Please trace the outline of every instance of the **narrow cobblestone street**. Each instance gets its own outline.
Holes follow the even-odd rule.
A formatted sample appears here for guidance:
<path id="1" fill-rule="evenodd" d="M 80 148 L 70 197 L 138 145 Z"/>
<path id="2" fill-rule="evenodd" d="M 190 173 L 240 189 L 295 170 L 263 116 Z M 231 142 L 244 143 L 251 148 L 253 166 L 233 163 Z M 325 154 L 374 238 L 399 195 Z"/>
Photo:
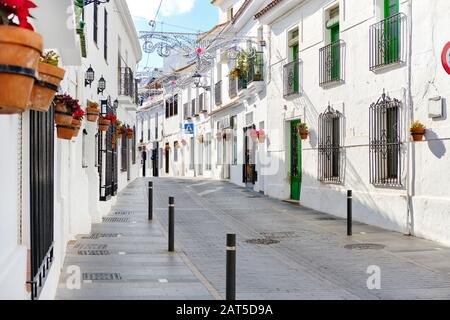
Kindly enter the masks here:
<path id="1" fill-rule="evenodd" d="M 102 224 L 94 225 L 91 237 L 82 236 L 69 247 L 58 294 L 59 299 L 215 299 L 223 298 L 225 294 L 225 233 L 237 233 L 237 299 L 450 299 L 450 249 L 432 242 L 361 224 L 355 222 L 353 238 L 345 237 L 346 221 L 292 204 L 272 199 L 225 182 L 205 180 L 171 179 L 154 179 L 155 222 L 149 223 L 146 219 L 146 179 L 138 179 L 119 195 L 117 204 Z M 169 196 L 175 196 L 176 254 L 167 254 L 167 205 Z M 84 281 L 81 290 L 67 290 L 65 270 L 70 265 L 80 266 Z M 369 266 L 378 266 L 381 270 L 381 290 L 368 290 L 367 283 Z M 367 250 L 364 245 L 350 250 L 344 246 L 354 244 L 376 244 L 386 247 Z M 95 273 L 109 273 L 103 278 L 92 278 Z"/>

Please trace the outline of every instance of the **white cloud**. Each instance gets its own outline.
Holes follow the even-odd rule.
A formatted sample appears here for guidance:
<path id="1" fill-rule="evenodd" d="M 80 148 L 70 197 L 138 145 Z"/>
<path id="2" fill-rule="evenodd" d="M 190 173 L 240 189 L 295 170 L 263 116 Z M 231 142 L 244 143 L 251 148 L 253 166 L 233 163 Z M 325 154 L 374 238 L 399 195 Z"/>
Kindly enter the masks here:
<path id="1" fill-rule="evenodd" d="M 157 10 L 160 2 L 160 0 L 127 0 L 127 1 L 131 14 L 136 17 L 142 17 L 150 20 L 154 19 Z M 164 16 L 166 17 L 178 15 L 190 12 L 193 8 L 196 0 L 162 0 L 162 3 L 159 15 L 159 17 Z"/>

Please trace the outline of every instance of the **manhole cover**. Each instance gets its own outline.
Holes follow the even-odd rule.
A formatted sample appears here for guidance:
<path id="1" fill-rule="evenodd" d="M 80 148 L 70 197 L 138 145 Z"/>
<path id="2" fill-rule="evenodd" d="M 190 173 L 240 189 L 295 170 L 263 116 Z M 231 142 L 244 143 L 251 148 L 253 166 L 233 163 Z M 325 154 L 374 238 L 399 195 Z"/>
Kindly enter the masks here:
<path id="1" fill-rule="evenodd" d="M 296 237 L 295 232 L 261 232 L 260 234 L 264 237 L 266 238 L 273 239 L 273 238 L 278 239 L 285 239 L 292 238 Z"/>
<path id="2" fill-rule="evenodd" d="M 320 218 L 316 218 L 315 220 L 322 221 L 335 221 L 339 219 L 332 217 L 318 217 Z"/>
<path id="3" fill-rule="evenodd" d="M 107 250 L 78 250 L 78 255 L 84 255 L 97 256 L 104 255 L 108 255 L 111 253 Z"/>
<path id="4" fill-rule="evenodd" d="M 253 244 L 268 245 L 280 243 L 280 241 L 278 240 L 267 238 L 263 238 L 265 239 L 252 239 L 246 240 L 246 243 Z"/>
<path id="5" fill-rule="evenodd" d="M 103 220 L 103 222 L 112 223 L 129 222 L 129 218 L 119 217 L 104 217 Z"/>
<path id="6" fill-rule="evenodd" d="M 344 248 L 351 250 L 381 250 L 385 248 L 385 246 L 384 245 L 376 244 L 348 244 L 350 245 L 346 245 Z"/>
<path id="7" fill-rule="evenodd" d="M 122 278 L 120 274 L 118 273 L 83 273 L 83 280 L 100 281 L 115 281 L 122 280 Z"/>
<path id="8" fill-rule="evenodd" d="M 82 237 L 82 239 L 91 239 L 108 238 L 115 238 L 120 236 L 122 234 L 116 233 L 93 233 L 87 236 Z"/>

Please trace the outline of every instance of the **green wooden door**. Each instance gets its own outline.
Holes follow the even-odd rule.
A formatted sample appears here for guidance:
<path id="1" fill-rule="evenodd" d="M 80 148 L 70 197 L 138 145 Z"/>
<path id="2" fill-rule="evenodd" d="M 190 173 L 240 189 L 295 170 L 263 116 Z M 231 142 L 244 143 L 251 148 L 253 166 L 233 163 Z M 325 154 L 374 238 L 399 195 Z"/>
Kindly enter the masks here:
<path id="1" fill-rule="evenodd" d="M 396 16 L 399 12 L 399 0 L 384 0 L 384 18 L 388 19 L 385 24 L 385 31 L 384 35 L 385 39 L 385 63 L 388 64 L 394 63 L 399 61 L 400 29 L 400 17 Z"/>
<path id="2" fill-rule="evenodd" d="M 291 200 L 300 200 L 301 188 L 302 176 L 301 141 L 299 137 L 298 131 L 298 127 L 300 123 L 300 120 L 296 120 L 291 122 L 290 130 L 291 138 L 291 170 L 290 168 L 291 176 L 290 178 L 291 182 Z"/>
<path id="3" fill-rule="evenodd" d="M 294 93 L 299 93 L 299 65 L 298 61 L 299 55 L 299 45 L 297 44 L 292 47 L 292 55 L 294 63 Z"/>
<path id="4" fill-rule="evenodd" d="M 330 30 L 331 36 L 331 42 L 332 46 L 331 51 L 331 60 L 332 64 L 330 72 L 331 72 L 331 80 L 334 81 L 339 80 L 340 76 L 340 47 L 338 42 L 340 38 L 340 27 L 338 22 L 337 24 L 333 25 Z"/>

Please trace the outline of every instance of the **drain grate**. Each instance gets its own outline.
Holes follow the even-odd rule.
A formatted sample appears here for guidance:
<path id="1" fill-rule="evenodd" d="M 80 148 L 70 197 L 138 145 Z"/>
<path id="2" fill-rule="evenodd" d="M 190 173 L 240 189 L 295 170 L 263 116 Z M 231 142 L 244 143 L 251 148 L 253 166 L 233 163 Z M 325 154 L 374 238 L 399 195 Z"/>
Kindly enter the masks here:
<path id="1" fill-rule="evenodd" d="M 78 250 L 78 255 L 82 255 L 99 256 L 108 255 L 111 253 L 107 250 Z"/>
<path id="2" fill-rule="evenodd" d="M 350 245 L 346 245 L 344 248 L 351 250 L 381 250 L 385 248 L 386 246 L 378 244 L 348 244 Z"/>
<path id="3" fill-rule="evenodd" d="M 113 213 L 114 215 L 125 216 L 129 216 L 133 214 L 133 212 L 125 211 L 118 211 Z"/>
<path id="4" fill-rule="evenodd" d="M 121 234 L 119 233 L 93 233 L 87 236 L 82 237 L 82 239 L 93 239 L 93 240 L 101 238 L 115 238 L 121 236 Z"/>
<path id="5" fill-rule="evenodd" d="M 77 244 L 73 247 L 80 250 L 105 250 L 107 247 L 107 245 L 105 244 Z"/>
<path id="6" fill-rule="evenodd" d="M 129 218 L 123 217 L 104 217 L 103 220 L 103 222 L 110 223 L 114 223 L 129 222 L 130 220 Z"/>
<path id="7" fill-rule="evenodd" d="M 246 243 L 253 244 L 268 245 L 280 243 L 280 241 L 278 240 L 268 238 L 265 238 L 261 239 L 252 239 L 246 240 Z"/>
<path id="8" fill-rule="evenodd" d="M 123 279 L 119 273 L 83 273 L 83 279 L 84 281 L 88 280 L 93 281 L 118 281 Z"/>

